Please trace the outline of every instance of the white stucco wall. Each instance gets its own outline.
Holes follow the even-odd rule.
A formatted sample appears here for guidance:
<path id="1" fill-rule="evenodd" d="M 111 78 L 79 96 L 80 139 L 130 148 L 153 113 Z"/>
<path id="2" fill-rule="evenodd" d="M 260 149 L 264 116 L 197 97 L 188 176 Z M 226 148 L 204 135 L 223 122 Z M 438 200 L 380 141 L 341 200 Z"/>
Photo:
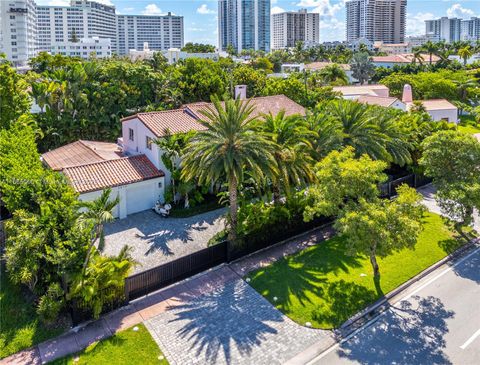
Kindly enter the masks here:
<path id="1" fill-rule="evenodd" d="M 120 202 L 113 211 L 114 218 L 124 218 L 128 215 L 142 210 L 146 210 L 152 208 L 157 200 L 164 201 L 164 195 L 165 181 L 163 177 L 152 179 L 136 183 L 114 187 L 110 196 L 113 201 L 117 196 L 120 198 Z M 91 201 L 96 199 L 101 195 L 102 190 L 101 190 L 80 194 L 79 199 L 81 201 Z M 140 202 L 134 197 L 137 192 L 141 192 L 143 201 Z M 136 203 L 141 203 L 146 201 L 146 205 L 136 205 Z"/>
<path id="2" fill-rule="evenodd" d="M 454 108 L 456 109 L 435 110 L 429 110 L 428 113 L 432 118 L 435 121 L 439 121 L 443 119 L 445 119 L 452 123 L 458 123 L 458 109 Z"/>

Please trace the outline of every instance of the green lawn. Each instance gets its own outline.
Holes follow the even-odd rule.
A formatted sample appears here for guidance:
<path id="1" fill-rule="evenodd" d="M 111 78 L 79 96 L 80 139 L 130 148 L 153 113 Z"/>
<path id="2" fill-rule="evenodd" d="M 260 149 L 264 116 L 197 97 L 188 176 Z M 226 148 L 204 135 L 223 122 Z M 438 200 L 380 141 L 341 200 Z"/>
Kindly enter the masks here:
<path id="1" fill-rule="evenodd" d="M 43 326 L 38 318 L 34 307 L 31 300 L 27 300 L 25 295 L 19 287 L 10 283 L 4 270 L 0 270 L 0 358 L 8 356 L 26 348 L 30 347 L 47 339 L 61 334 L 64 330 L 66 325 L 61 322 L 57 327 L 51 328 Z"/>
<path id="2" fill-rule="evenodd" d="M 458 130 L 465 133 L 470 134 L 475 134 L 480 133 L 480 128 L 476 122 L 474 117 L 470 115 L 466 115 L 468 116 L 460 116 L 461 121 L 459 125 L 458 126 Z"/>
<path id="3" fill-rule="evenodd" d="M 65 365 L 69 364 L 76 365 L 98 365 L 107 364 L 124 365 L 138 364 L 147 365 L 151 364 L 162 365 L 168 365 L 168 361 L 166 360 L 146 328 L 142 325 L 138 325 L 138 331 L 135 331 L 131 328 L 118 333 L 113 337 L 94 343 L 80 353 L 73 355 L 51 362 L 52 365 Z"/>
<path id="4" fill-rule="evenodd" d="M 374 283 L 372 270 L 369 260 L 365 256 L 350 257 L 344 254 L 345 243 L 343 239 L 336 237 L 293 255 L 280 260 L 272 265 L 249 274 L 250 284 L 277 308 L 299 324 L 311 323 L 312 327 L 328 329 L 338 327 L 350 317 L 368 305 L 452 252 L 465 243 L 464 239 L 458 238 L 444 223 L 440 216 L 427 212 L 424 218 L 424 229 L 414 250 L 403 250 L 379 261 L 381 277 L 379 282 Z"/>

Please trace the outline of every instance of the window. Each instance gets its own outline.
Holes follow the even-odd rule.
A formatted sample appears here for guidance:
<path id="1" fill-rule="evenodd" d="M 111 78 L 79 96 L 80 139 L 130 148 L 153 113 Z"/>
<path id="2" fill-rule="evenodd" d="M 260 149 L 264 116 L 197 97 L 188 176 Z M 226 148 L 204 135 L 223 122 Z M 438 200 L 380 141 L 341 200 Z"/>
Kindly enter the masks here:
<path id="1" fill-rule="evenodd" d="M 146 138 L 146 148 L 150 150 L 152 150 L 152 146 L 153 142 L 152 137 L 151 139 L 148 135 Z"/>
<path id="2" fill-rule="evenodd" d="M 129 129 L 129 139 L 130 141 L 134 141 L 134 130 L 130 128 Z"/>

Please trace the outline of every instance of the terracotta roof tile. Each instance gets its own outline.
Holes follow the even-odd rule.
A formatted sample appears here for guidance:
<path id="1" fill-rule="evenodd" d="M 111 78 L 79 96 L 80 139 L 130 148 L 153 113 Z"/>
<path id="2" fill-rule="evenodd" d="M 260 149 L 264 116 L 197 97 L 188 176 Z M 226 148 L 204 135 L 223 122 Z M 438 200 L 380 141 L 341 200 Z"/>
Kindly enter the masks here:
<path id="1" fill-rule="evenodd" d="M 163 172 L 157 169 L 145 155 L 137 155 L 113 160 L 104 161 L 92 163 L 80 166 L 67 167 L 62 171 L 66 176 L 74 188 L 79 193 L 84 193 L 104 189 L 110 187 L 120 186 L 164 176 Z"/>
<path id="2" fill-rule="evenodd" d="M 76 166 L 113 159 L 121 158 L 121 150 L 116 144 L 112 143 L 85 141 L 80 140 L 66 145 L 45 153 L 41 156 L 43 160 L 51 169 L 59 171 L 66 167 Z"/>
<path id="3" fill-rule="evenodd" d="M 386 62 L 387 63 L 412 63 L 414 56 L 412 52 L 408 54 L 391 55 L 385 56 L 376 56 L 372 57 L 372 61 L 376 63 Z M 426 54 L 421 54 L 421 55 L 425 62 L 429 61 L 430 57 L 430 55 Z M 432 62 L 436 63 L 441 59 L 437 56 L 432 54 L 432 56 Z"/>
<path id="4" fill-rule="evenodd" d="M 304 65 L 306 69 L 316 71 L 321 70 L 327 67 L 335 64 L 337 65 L 345 71 L 349 71 L 351 70 L 351 66 L 348 64 L 338 64 L 331 62 L 313 62 L 309 64 Z"/>
<path id="5" fill-rule="evenodd" d="M 427 111 L 436 110 L 449 110 L 458 109 L 458 108 L 447 100 L 445 99 L 433 99 L 429 100 L 424 100 L 420 101 Z M 409 103 L 409 107 L 410 107 L 414 104 L 413 103 Z"/>
<path id="6" fill-rule="evenodd" d="M 385 107 L 389 107 L 397 101 L 399 101 L 400 100 L 394 97 L 383 97 L 368 95 L 361 95 L 357 100 L 358 102 L 370 105 L 375 105 Z"/>

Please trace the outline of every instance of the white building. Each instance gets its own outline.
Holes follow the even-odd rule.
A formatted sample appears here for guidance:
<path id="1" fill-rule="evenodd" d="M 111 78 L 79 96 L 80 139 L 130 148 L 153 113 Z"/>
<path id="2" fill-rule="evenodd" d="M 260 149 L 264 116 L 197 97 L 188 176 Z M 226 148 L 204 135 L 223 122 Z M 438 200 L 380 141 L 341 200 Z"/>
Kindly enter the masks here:
<path id="1" fill-rule="evenodd" d="M 0 0 L 0 53 L 5 53 L 7 60 L 11 61 L 16 66 L 25 66 L 29 59 L 35 56 L 37 51 L 36 42 L 36 10 L 34 0 Z"/>
<path id="2" fill-rule="evenodd" d="M 60 54 L 64 56 L 77 57 L 84 59 L 87 59 L 91 57 L 100 58 L 106 58 L 111 57 L 112 53 L 111 47 L 111 43 L 110 39 L 103 39 L 96 37 L 90 38 L 82 38 L 80 41 L 76 42 L 69 41 L 65 42 L 56 42 L 52 47 L 50 51 L 52 55 Z"/>
<path id="3" fill-rule="evenodd" d="M 148 43 L 145 43 L 143 50 L 139 51 L 132 49 L 128 52 L 129 57 L 132 61 L 139 60 L 147 60 L 152 59 L 156 52 L 160 52 L 167 60 L 168 64 L 173 64 L 181 60 L 192 58 L 198 58 L 209 59 L 217 61 L 222 57 L 228 57 L 228 54 L 224 52 L 198 53 L 191 53 L 185 52 L 180 49 L 176 48 L 171 48 L 165 51 L 159 51 L 151 50 Z"/>
<path id="4" fill-rule="evenodd" d="M 480 18 L 478 17 L 474 17 L 469 20 L 462 20 L 461 29 L 461 36 L 462 40 L 469 41 L 476 41 L 480 40 Z"/>
<path id="5" fill-rule="evenodd" d="M 409 43 L 413 50 L 413 48 L 424 46 L 423 45 L 428 42 L 428 38 L 424 35 L 419 35 L 421 36 L 412 36 L 406 37 L 406 42 Z"/>
<path id="6" fill-rule="evenodd" d="M 405 41 L 406 23 L 406 14 L 407 0 L 350 0 L 346 2 L 346 20 L 347 42 L 351 42 L 361 38 L 365 38 L 373 42 L 377 41 L 381 41 L 385 43 L 402 43 Z"/>
<path id="7" fill-rule="evenodd" d="M 461 38 L 462 20 L 458 18 L 453 18 L 443 17 L 439 19 L 429 20 L 425 20 L 426 26 L 426 36 L 429 40 L 433 42 L 437 42 L 444 41 L 448 43 L 459 41 Z"/>
<path id="8" fill-rule="evenodd" d="M 294 47 L 298 41 L 310 46 L 319 43 L 320 25 L 320 15 L 317 13 L 308 13 L 306 9 L 302 9 L 297 12 L 284 12 L 271 15 L 271 49 L 281 49 Z"/>
<path id="9" fill-rule="evenodd" d="M 403 43 L 395 44 L 388 44 L 381 42 L 375 42 L 374 47 L 376 49 L 381 52 L 387 53 L 389 55 L 395 55 L 402 54 L 411 53 L 413 48 L 411 44 L 407 42 Z"/>
<path id="10" fill-rule="evenodd" d="M 219 51 L 226 51 L 228 46 L 232 46 L 239 53 L 243 50 L 261 50 L 266 52 L 270 52 L 270 43 L 271 39 L 270 34 L 270 12 L 271 4 L 270 0 L 218 0 L 218 17 Z"/>
<path id="11" fill-rule="evenodd" d="M 148 43 L 150 49 L 156 51 L 167 50 L 171 48 L 182 48 L 184 44 L 184 30 L 183 16 L 172 15 L 170 12 L 166 15 L 117 15 L 117 32 L 118 54 L 123 55 L 128 54 L 130 50 L 142 50 L 145 43 Z"/>

